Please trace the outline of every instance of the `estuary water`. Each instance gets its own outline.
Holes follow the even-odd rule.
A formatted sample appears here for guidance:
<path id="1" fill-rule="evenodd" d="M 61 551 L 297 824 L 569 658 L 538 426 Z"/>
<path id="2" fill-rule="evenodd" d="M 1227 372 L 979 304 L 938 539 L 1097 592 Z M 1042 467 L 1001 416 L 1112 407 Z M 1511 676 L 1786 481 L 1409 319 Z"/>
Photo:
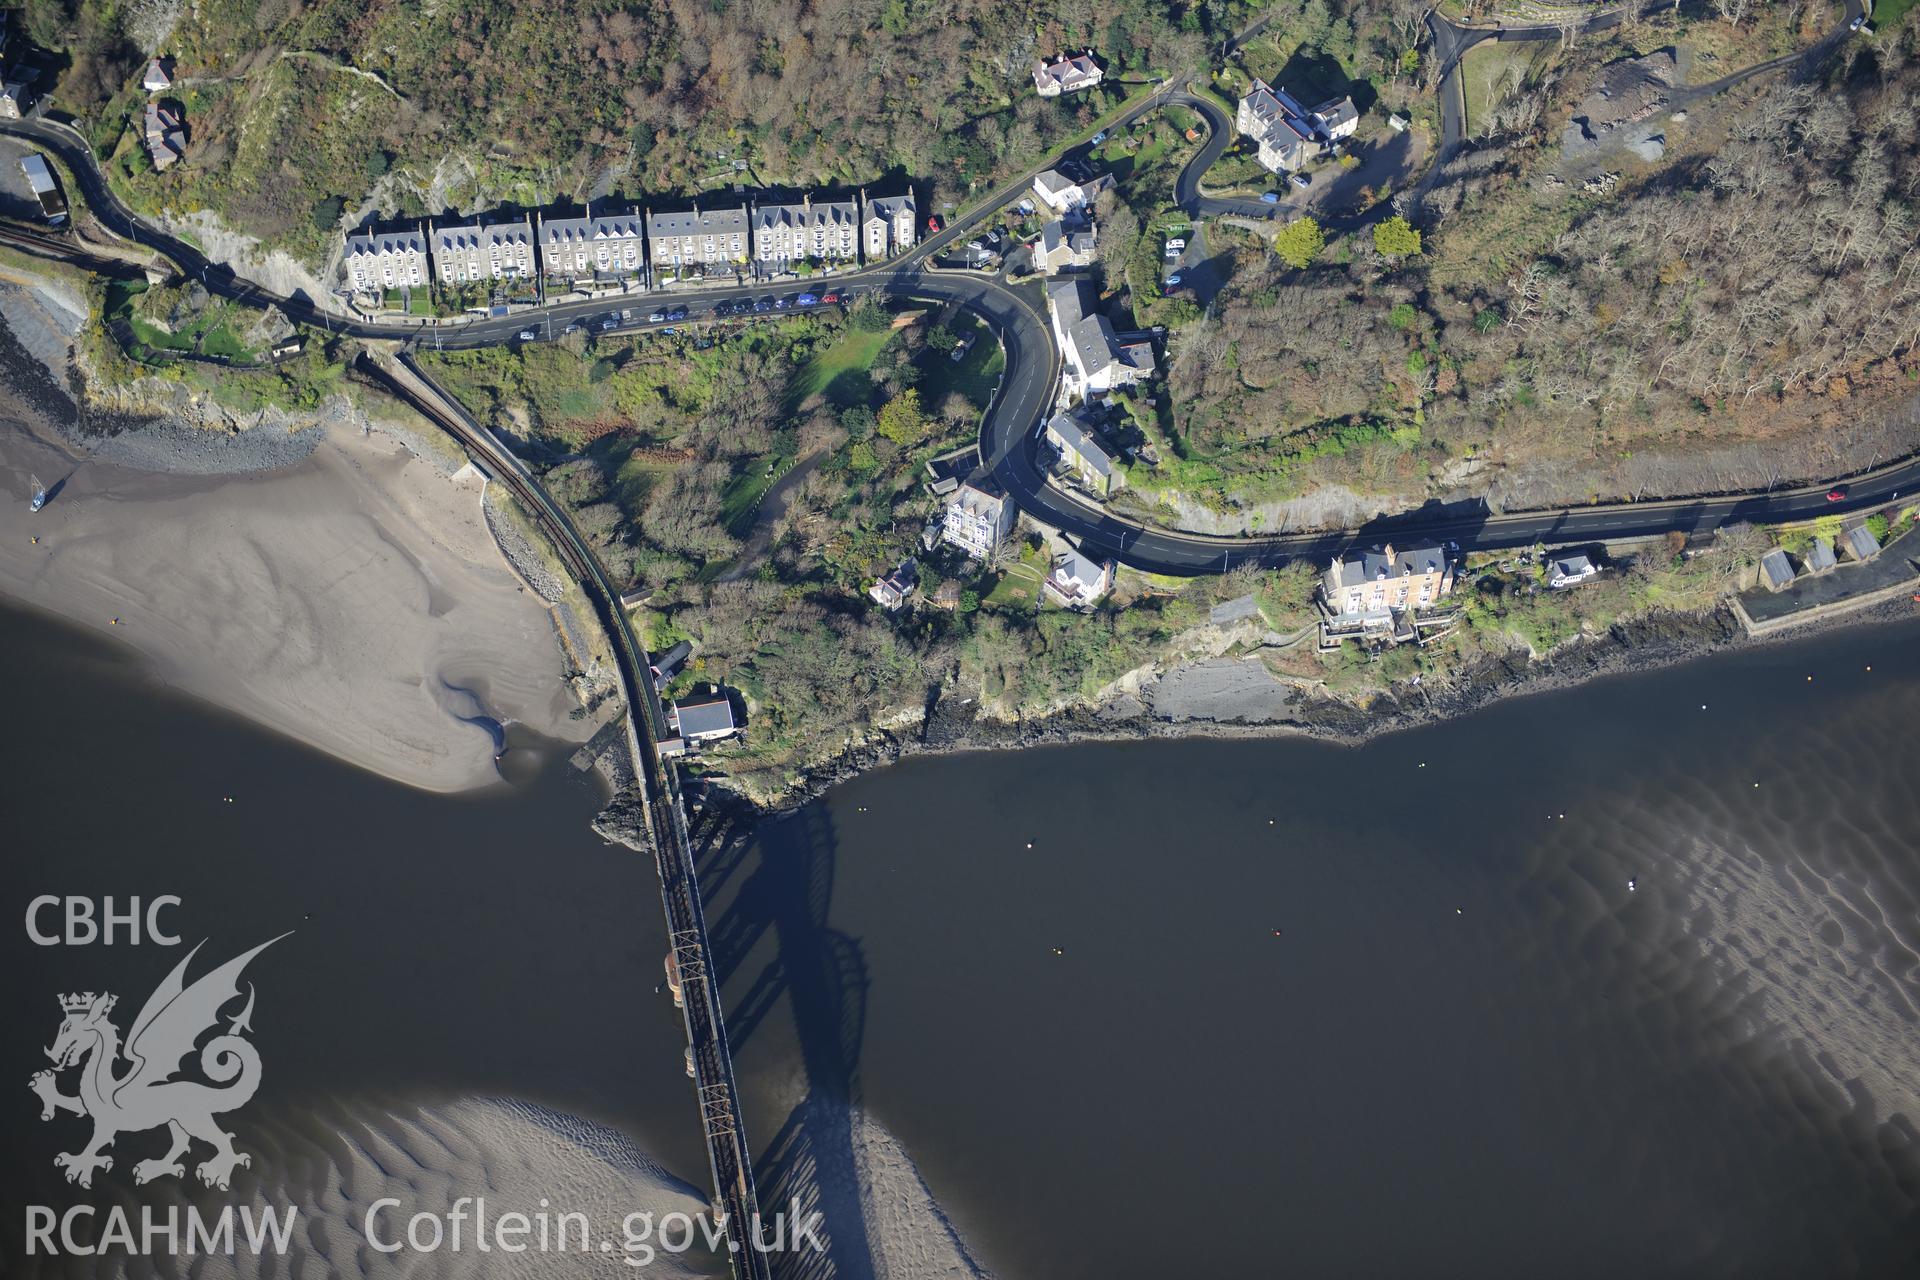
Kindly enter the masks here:
<path id="1" fill-rule="evenodd" d="M 1525 699 L 1354 749 L 1301 740 L 1106 744 L 917 760 L 863 777 L 744 841 L 702 846 L 714 947 L 766 1207 L 800 1193 L 829 1213 L 831 1252 L 796 1275 L 1033 1278 L 1247 1275 L 1899 1275 L 1920 1263 L 1920 795 L 1910 747 L 1920 716 L 1920 624 L 1845 631 Z M 33 614 L 0 611 L 0 705 L 6 706 L 0 1075 L 18 1092 L 0 1111 L 0 1270 L 26 1275 L 186 1274 L 187 1262 L 22 1257 L 21 1206 L 186 1200 L 301 1205 L 303 1274 L 575 1274 L 572 1261 L 379 1254 L 348 1229 L 379 1195 L 441 1209 L 463 1194 L 616 1216 L 699 1206 L 708 1178 L 676 1013 L 658 988 L 665 945 L 652 866 L 587 831 L 599 792 L 510 727 L 503 786 L 457 799 L 418 793 L 338 764 L 154 686 L 123 652 Z M 127 1177 L 165 1138 L 128 1134 L 91 1192 L 68 1186 L 51 1163 L 86 1134 L 77 1116 L 42 1122 L 26 1079 L 45 1065 L 68 991 L 114 991 L 120 1029 L 190 945 L 208 939 L 194 972 L 292 929 L 248 967 L 264 1083 L 227 1125 L 254 1159 L 228 1192 Z M 42 895 L 182 900 L 160 919 L 185 945 L 35 945 L 22 921 Z M 715 1274 L 723 1263 L 662 1257 L 640 1275 Z M 288 1272 L 240 1258 L 239 1274 Z"/>

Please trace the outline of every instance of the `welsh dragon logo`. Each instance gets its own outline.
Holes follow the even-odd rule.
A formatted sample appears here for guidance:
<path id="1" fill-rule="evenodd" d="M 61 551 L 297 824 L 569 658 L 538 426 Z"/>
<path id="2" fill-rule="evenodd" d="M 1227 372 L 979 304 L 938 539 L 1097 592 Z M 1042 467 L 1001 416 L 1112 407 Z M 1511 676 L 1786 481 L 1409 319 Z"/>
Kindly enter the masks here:
<path id="1" fill-rule="evenodd" d="M 243 1106 L 256 1093 L 262 1069 L 257 1049 L 241 1034 L 249 1031 L 255 996 L 249 983 L 245 1007 L 199 1049 L 199 1070 L 212 1084 L 174 1078 L 207 1031 L 217 1031 L 222 1007 L 239 996 L 238 979 L 248 962 L 279 939 L 275 937 L 186 985 L 185 971 L 202 944 L 196 945 L 150 996 L 132 1024 L 123 1048 L 117 1027 L 108 1019 L 118 997 L 90 992 L 61 996 L 64 1017 L 53 1046 L 45 1051 L 56 1066 L 33 1075 L 29 1087 L 41 1098 L 43 1121 L 65 1111 L 93 1119 L 93 1136 L 80 1150 L 55 1156 L 68 1181 L 90 1188 L 94 1171 L 112 1169 L 112 1158 L 104 1153 L 120 1134 L 166 1126 L 172 1143 L 164 1156 L 140 1161 L 133 1169 L 136 1184 L 186 1173 L 182 1160 L 196 1139 L 214 1148 L 214 1154 L 200 1161 L 195 1173 L 206 1186 L 228 1189 L 234 1168 L 252 1163 L 213 1118 Z M 70 1096 L 58 1091 L 57 1073 L 79 1065 L 79 1092 Z M 132 1065 L 121 1075 L 113 1070 L 122 1057 Z"/>

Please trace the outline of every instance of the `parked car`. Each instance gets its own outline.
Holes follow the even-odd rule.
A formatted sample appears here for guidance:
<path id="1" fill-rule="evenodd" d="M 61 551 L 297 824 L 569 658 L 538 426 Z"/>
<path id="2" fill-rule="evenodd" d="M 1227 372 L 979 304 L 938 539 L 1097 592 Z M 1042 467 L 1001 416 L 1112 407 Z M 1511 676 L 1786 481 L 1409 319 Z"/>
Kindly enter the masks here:
<path id="1" fill-rule="evenodd" d="M 1311 180 L 1310 176 L 1302 173 L 1295 173 L 1290 176 L 1290 182 L 1297 187 L 1303 189 L 1309 189 L 1311 185 Z"/>
<path id="2" fill-rule="evenodd" d="M 1166 242 L 1165 250 L 1167 258 L 1176 258 L 1186 247 L 1186 240 L 1179 238 L 1173 238 Z"/>
<path id="3" fill-rule="evenodd" d="M 666 326 L 659 331 L 663 335 L 675 335 L 679 332 L 678 329 L 672 326 Z"/>
<path id="4" fill-rule="evenodd" d="M 795 300 L 797 306 L 804 307 L 810 307 L 818 304 L 820 300 L 817 295 L 810 292 L 802 292 Z"/>
<path id="5" fill-rule="evenodd" d="M 937 215 L 930 215 L 927 222 L 927 228 L 930 233 L 939 233 L 943 228 L 942 223 Z"/>
<path id="6" fill-rule="evenodd" d="M 655 310 L 648 315 L 647 319 L 649 323 L 662 323 L 666 318 L 665 312 L 659 310 Z"/>
<path id="7" fill-rule="evenodd" d="M 686 306 L 682 305 L 671 308 L 668 310 L 666 318 L 670 321 L 678 321 L 685 320 L 689 314 L 689 310 Z"/>
<path id="8" fill-rule="evenodd" d="M 1849 24 L 1849 30 L 1853 32 L 1858 32 L 1864 27 L 1866 20 L 1865 14 L 1853 18 Z"/>
<path id="9" fill-rule="evenodd" d="M 1270 191 L 1264 193 L 1259 197 L 1262 202 L 1268 204 L 1277 204 L 1280 199 L 1279 193 Z"/>
<path id="10" fill-rule="evenodd" d="M 565 334 L 571 334 L 580 331 L 582 327 L 581 322 L 574 322 L 567 325 L 562 332 Z"/>
<path id="11" fill-rule="evenodd" d="M 610 331 L 618 327 L 619 321 L 617 316 L 609 316 L 604 318 L 601 323 L 600 327 L 602 331 Z"/>
<path id="12" fill-rule="evenodd" d="M 533 341 L 537 336 L 537 330 L 529 328 L 520 331 L 517 336 L 518 340 L 522 342 Z"/>
<path id="13" fill-rule="evenodd" d="M 1170 288 L 1179 285 L 1182 278 L 1181 273 L 1176 272 L 1168 275 L 1164 283 L 1166 288 Z"/>
<path id="14" fill-rule="evenodd" d="M 771 299 L 764 298 L 753 301 L 752 308 L 755 313 L 763 313 L 771 310 L 774 304 Z"/>
<path id="15" fill-rule="evenodd" d="M 786 309 L 789 305 L 789 299 L 785 297 L 779 297 L 774 299 L 773 304 L 774 309 L 780 310 Z"/>
<path id="16" fill-rule="evenodd" d="M 825 304 L 834 304 L 840 301 L 840 295 L 832 290 L 822 295 L 821 301 Z"/>
<path id="17" fill-rule="evenodd" d="M 1826 495 L 1827 502 L 1841 502 L 1848 496 L 1850 489 L 1848 485 L 1836 485 Z"/>
<path id="18" fill-rule="evenodd" d="M 952 352 L 950 357 L 953 362 L 960 362 L 965 358 L 975 341 L 977 335 L 969 335 L 959 340 Z"/>
<path id="19" fill-rule="evenodd" d="M 1103 130 L 1095 134 L 1090 141 L 1089 145 L 1096 146 L 1104 142 L 1108 136 L 1106 131 Z"/>

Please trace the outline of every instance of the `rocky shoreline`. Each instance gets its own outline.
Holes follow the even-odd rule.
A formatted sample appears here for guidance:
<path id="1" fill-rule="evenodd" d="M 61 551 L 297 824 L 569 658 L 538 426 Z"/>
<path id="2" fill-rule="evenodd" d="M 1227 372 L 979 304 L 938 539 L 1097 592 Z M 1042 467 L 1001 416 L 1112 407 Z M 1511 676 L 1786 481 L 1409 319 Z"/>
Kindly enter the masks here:
<path id="1" fill-rule="evenodd" d="M 1400 684 L 1365 707 L 1336 697 L 1295 691 L 1285 718 L 1252 723 L 1154 717 L 1140 702 L 1116 715 L 1115 704 L 1080 708 L 1029 721 L 1001 722 L 974 719 L 951 699 L 941 698 L 914 732 L 884 733 L 804 772 L 796 784 L 771 803 L 755 799 L 717 777 L 711 783 L 728 801 L 763 818 L 800 808 L 841 783 L 908 757 L 988 750 L 1007 750 L 1082 742 L 1204 738 L 1243 739 L 1299 735 L 1355 747 L 1383 735 L 1463 716 L 1505 699 L 1569 688 L 1601 677 L 1669 667 L 1720 652 L 1812 636 L 1836 628 L 1903 621 L 1916 616 L 1912 603 L 1901 599 L 1841 616 L 1817 619 L 1769 636 L 1750 637 L 1725 605 L 1704 613 L 1657 613 L 1619 623 L 1603 634 L 1575 640 L 1537 660 L 1521 649 L 1488 658 L 1442 688 Z"/>

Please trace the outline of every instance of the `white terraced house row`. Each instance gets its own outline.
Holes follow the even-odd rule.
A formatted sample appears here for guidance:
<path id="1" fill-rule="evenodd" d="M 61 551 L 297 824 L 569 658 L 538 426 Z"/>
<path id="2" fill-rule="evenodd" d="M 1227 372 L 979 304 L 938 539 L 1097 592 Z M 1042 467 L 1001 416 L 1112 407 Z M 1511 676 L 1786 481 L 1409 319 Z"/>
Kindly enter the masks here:
<path id="1" fill-rule="evenodd" d="M 535 273 L 534 235 L 529 217 L 509 222 L 481 223 L 435 228 L 432 237 L 432 257 L 438 280 L 444 285 L 458 285 L 499 280 L 532 279 Z"/>
<path id="2" fill-rule="evenodd" d="M 430 268 L 425 231 L 416 228 L 395 232 L 349 235 L 346 241 L 344 268 L 349 285 L 356 294 L 378 296 L 389 290 L 423 287 L 428 283 Z"/>
<path id="3" fill-rule="evenodd" d="M 858 211 L 855 201 L 814 201 L 805 196 L 800 204 L 756 205 L 753 211 L 754 256 L 760 264 L 782 267 L 803 261 L 855 261 L 858 253 Z"/>
<path id="4" fill-rule="evenodd" d="M 688 268 L 742 264 L 749 260 L 749 221 L 746 206 L 702 210 L 696 205 L 691 211 L 647 214 L 647 233 L 650 260 L 655 271 L 676 274 Z"/>
<path id="5" fill-rule="evenodd" d="M 644 219 L 637 208 L 610 214 L 593 215 L 589 206 L 588 217 L 539 219 L 539 243 L 542 272 L 547 277 L 578 281 L 599 278 L 637 276 L 645 269 Z"/>
<path id="6" fill-rule="evenodd" d="M 868 198 L 864 190 L 860 193 L 864 211 L 862 222 L 862 251 L 867 262 L 876 262 L 905 251 L 917 242 L 917 212 L 914 197 L 911 191 L 899 196 Z"/>

